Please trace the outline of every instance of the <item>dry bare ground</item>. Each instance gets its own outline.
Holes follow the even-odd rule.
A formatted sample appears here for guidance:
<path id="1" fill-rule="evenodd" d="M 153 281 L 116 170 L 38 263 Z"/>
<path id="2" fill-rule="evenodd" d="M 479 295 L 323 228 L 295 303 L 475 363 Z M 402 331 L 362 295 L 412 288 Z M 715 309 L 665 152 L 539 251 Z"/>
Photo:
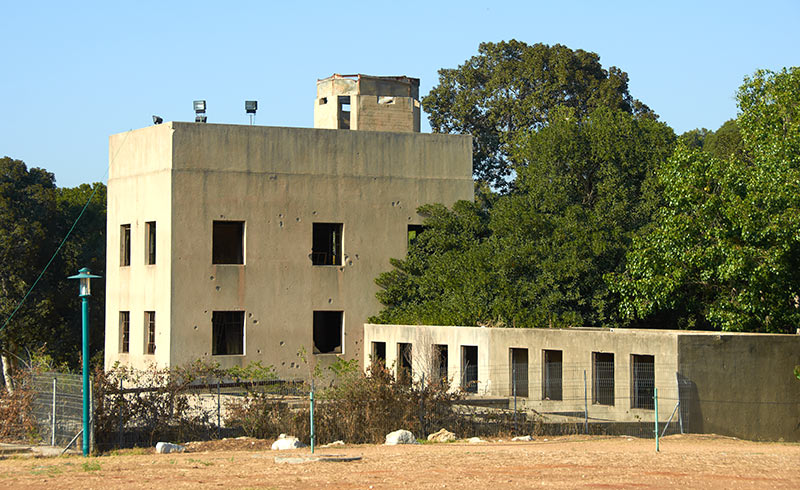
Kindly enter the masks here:
<path id="1" fill-rule="evenodd" d="M 136 449 L 95 458 L 11 459 L 0 461 L 0 488 L 151 488 L 157 486 L 168 488 L 327 488 L 350 489 L 431 488 L 465 489 L 502 488 L 574 488 L 591 487 L 640 488 L 800 488 L 800 443 L 759 443 L 712 436 L 671 436 L 662 440 L 661 452 L 656 453 L 654 441 L 623 437 L 594 437 L 572 436 L 521 442 L 458 443 L 405 446 L 357 445 L 318 450 L 317 454 L 361 456 L 362 460 L 354 462 L 311 462 L 299 464 L 277 463 L 267 441 L 239 439 L 190 444 L 191 453 L 160 455 Z M 281 456 L 308 456 L 311 452 L 307 449 L 280 452 Z"/>

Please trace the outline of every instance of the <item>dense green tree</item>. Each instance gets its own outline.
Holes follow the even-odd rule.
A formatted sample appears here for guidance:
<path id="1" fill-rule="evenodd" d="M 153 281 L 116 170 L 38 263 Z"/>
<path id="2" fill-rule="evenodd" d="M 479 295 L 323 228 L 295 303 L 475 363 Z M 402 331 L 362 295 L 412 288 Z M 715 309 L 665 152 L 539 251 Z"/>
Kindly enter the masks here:
<path id="1" fill-rule="evenodd" d="M 576 117 L 577 108 L 553 108 L 549 125 L 517 135 L 512 156 L 519 175 L 513 191 L 503 196 L 480 194 L 476 203 L 458 202 L 451 211 L 441 206 L 428 206 L 420 210 L 428 215 L 426 230 L 411 248 L 406 259 L 392 261 L 395 269 L 380 276 L 376 282 L 383 288 L 378 297 L 386 307 L 373 321 L 392 323 L 461 324 L 500 324 L 523 327 L 581 325 L 606 325 L 615 322 L 616 299 L 610 295 L 602 274 L 622 269 L 622 263 L 632 232 L 647 222 L 659 202 L 659 194 L 653 187 L 653 169 L 672 152 L 675 137 L 671 129 L 649 117 L 638 117 L 617 109 L 599 108 L 580 118 Z"/>
<path id="2" fill-rule="evenodd" d="M 793 332 L 800 321 L 800 159 L 800 68 L 790 68 L 777 73 L 761 71 L 746 79 L 737 96 L 740 112 L 737 122 L 744 152 L 726 150 L 716 155 L 681 147 L 658 173 L 667 203 L 654 222 L 637 237 L 629 254 L 625 273 L 608 275 L 612 288 L 622 296 L 621 311 L 626 317 L 643 319 L 665 312 L 678 312 L 682 325 L 737 331 Z"/>
<path id="3" fill-rule="evenodd" d="M 605 107 L 629 113 L 650 114 L 650 109 L 629 94 L 627 74 L 615 67 L 603 69 L 597 54 L 581 50 L 574 50 L 562 45 L 528 44 L 514 40 L 495 43 L 481 43 L 477 54 L 455 69 L 440 69 L 439 82 L 422 101 L 423 107 L 428 113 L 432 131 L 443 133 L 468 133 L 474 136 L 473 171 L 476 179 L 501 189 L 506 187 L 513 168 L 510 156 L 513 150 L 511 142 L 520 133 L 539 129 L 548 123 L 552 111 L 558 107 L 574 108 L 575 117 L 581 118 L 596 108 Z"/>
<path id="4" fill-rule="evenodd" d="M 100 188 L 70 237 L 29 295 L 25 298 L 80 213 L 93 188 L 86 184 L 74 189 L 56 188 L 54 175 L 40 168 L 29 168 L 21 161 L 6 157 L 0 160 L 0 325 L 6 325 L 0 333 L 0 348 L 5 372 L 28 353 L 43 350 L 57 362 L 77 364 L 80 342 L 80 313 L 76 285 L 65 277 L 75 274 L 80 266 L 92 267 L 97 271 L 104 270 L 105 254 L 105 187 L 99 183 Z M 103 288 L 96 288 L 93 316 L 95 326 L 103 326 L 102 313 Z M 95 328 L 93 347 L 102 349 L 102 327 Z"/>

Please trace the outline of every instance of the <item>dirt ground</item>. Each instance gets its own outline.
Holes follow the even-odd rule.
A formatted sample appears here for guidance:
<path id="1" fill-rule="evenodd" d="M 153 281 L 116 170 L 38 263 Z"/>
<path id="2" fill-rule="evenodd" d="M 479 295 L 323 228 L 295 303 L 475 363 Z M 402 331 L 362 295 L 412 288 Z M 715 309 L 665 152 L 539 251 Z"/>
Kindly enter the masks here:
<path id="1" fill-rule="evenodd" d="M 269 450 L 269 441 L 239 439 L 189 444 L 190 453 L 158 455 L 149 450 L 130 450 L 99 457 L 13 458 L 0 461 L 0 488 L 151 488 L 162 485 L 166 488 L 326 488 L 349 489 L 432 488 L 464 489 L 503 488 L 574 488 L 591 487 L 636 488 L 800 488 L 800 443 L 759 443 L 712 436 L 670 436 L 662 439 L 661 451 L 656 453 L 654 440 L 619 437 L 596 437 L 570 436 L 522 442 L 496 441 L 474 444 L 463 442 L 406 446 L 357 445 L 316 450 L 317 455 L 330 454 L 363 457 L 359 462 L 310 462 L 295 464 L 275 462 L 275 456 L 310 456 L 309 448 L 278 452 Z"/>

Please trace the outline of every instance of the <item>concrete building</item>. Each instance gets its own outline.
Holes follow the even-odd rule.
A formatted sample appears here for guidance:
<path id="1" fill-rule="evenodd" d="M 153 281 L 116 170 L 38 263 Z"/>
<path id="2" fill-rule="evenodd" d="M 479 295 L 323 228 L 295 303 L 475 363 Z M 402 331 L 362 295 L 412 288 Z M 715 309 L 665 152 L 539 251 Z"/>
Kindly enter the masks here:
<path id="1" fill-rule="evenodd" d="M 339 357 L 361 359 L 364 321 L 379 310 L 374 279 L 390 268 L 389 259 L 406 255 L 408 237 L 423 220 L 415 211 L 421 204 L 438 202 L 450 205 L 457 200 L 473 198 L 471 136 L 419 134 L 418 80 L 404 77 L 335 76 L 318 82 L 314 129 L 169 122 L 111 136 L 108 190 L 105 367 L 118 362 L 142 369 L 153 364 L 165 368 L 202 359 L 230 367 L 257 361 L 274 366 L 281 377 L 305 377 L 309 372 L 297 353 L 305 351 L 308 364 L 329 363 Z"/>
<path id="2" fill-rule="evenodd" d="M 793 376 L 793 367 L 800 364 L 800 335 L 776 335 L 663 330 L 606 329 L 589 328 L 539 329 L 381 325 L 365 324 L 364 329 L 364 359 L 380 359 L 395 370 L 399 378 L 410 375 L 417 379 L 447 379 L 453 387 L 493 397 L 511 397 L 516 394 L 518 405 L 535 411 L 554 421 L 589 419 L 595 422 L 652 422 L 655 418 L 653 388 L 658 388 L 658 418 L 662 425 L 671 417 L 688 432 L 720 434 L 752 439 L 800 441 L 800 382 Z"/>

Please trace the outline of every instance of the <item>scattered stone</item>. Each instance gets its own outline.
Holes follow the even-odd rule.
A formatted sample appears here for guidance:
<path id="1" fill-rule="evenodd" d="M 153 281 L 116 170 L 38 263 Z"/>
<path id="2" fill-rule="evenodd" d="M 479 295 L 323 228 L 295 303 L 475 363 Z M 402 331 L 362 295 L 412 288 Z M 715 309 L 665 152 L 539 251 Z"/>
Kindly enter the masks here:
<path id="1" fill-rule="evenodd" d="M 456 439 L 455 434 L 443 428 L 438 431 L 427 436 L 427 440 L 433 442 L 437 442 L 442 443 L 455 441 Z"/>
<path id="2" fill-rule="evenodd" d="M 514 437 L 513 436 L 512 441 L 532 441 L 532 437 L 529 435 L 525 435 L 527 436 L 520 436 Z"/>
<path id="3" fill-rule="evenodd" d="M 471 437 L 473 438 L 469 438 L 468 441 L 470 443 L 483 443 L 487 441 L 483 440 L 479 437 Z"/>
<path id="4" fill-rule="evenodd" d="M 338 440 L 321 446 L 319 447 L 323 448 L 327 448 L 335 446 L 342 446 L 346 444 L 341 440 Z"/>
<path id="5" fill-rule="evenodd" d="M 385 441 L 385 445 L 412 444 L 418 444 L 415 437 L 410 431 L 401 429 L 390 433 L 386 435 Z"/>
<path id="6" fill-rule="evenodd" d="M 289 450 L 304 447 L 306 446 L 303 443 L 299 441 L 299 439 L 293 436 L 289 436 L 285 434 L 280 434 L 279 438 L 272 444 L 271 449 L 274 450 Z"/>
<path id="7" fill-rule="evenodd" d="M 170 443 L 166 442 L 158 442 L 156 445 L 156 452 L 160 454 L 177 453 L 181 453 L 185 451 L 185 446 Z"/>

